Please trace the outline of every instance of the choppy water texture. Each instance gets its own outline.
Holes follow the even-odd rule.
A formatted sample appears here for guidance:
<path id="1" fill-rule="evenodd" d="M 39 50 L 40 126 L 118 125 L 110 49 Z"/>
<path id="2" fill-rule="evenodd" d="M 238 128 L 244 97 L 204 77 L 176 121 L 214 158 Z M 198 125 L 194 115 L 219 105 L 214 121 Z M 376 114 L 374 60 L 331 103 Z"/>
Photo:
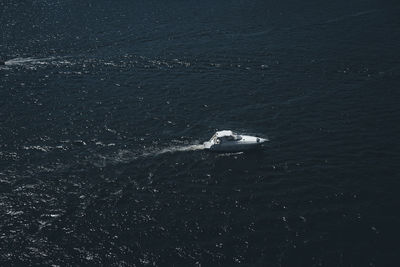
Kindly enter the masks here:
<path id="1" fill-rule="evenodd" d="M 400 5 L 394 1 L 246 1 L 104 1 L 46 0 L 26 1 L 7 0 L 0 2 L 0 57 L 7 62 L 0 70 L 0 265 L 113 266 L 398 266 L 400 216 L 399 171 Z M 246 153 L 218 154 L 202 150 L 202 144 L 217 130 L 229 129 L 244 133 L 268 137 L 270 141 L 263 150 Z"/>

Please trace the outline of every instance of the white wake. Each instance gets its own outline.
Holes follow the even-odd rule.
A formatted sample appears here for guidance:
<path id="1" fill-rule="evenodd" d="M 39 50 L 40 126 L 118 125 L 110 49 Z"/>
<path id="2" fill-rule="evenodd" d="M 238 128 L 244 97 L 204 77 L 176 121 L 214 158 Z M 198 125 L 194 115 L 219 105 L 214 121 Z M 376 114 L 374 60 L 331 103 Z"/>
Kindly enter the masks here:
<path id="1" fill-rule="evenodd" d="M 202 144 L 199 144 L 195 145 L 177 146 L 173 146 L 165 148 L 155 152 L 154 155 L 158 155 L 166 153 L 182 152 L 187 151 L 204 150 L 205 148 L 206 147 Z"/>

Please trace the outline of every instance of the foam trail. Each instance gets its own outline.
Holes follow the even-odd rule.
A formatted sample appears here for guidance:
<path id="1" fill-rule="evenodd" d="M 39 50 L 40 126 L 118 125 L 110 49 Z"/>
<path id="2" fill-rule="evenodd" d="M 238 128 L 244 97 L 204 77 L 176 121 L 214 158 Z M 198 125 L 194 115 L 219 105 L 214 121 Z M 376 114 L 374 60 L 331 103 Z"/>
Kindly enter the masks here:
<path id="1" fill-rule="evenodd" d="M 198 144 L 196 145 L 178 146 L 174 146 L 168 147 L 154 153 L 154 155 L 158 155 L 166 153 L 182 152 L 187 151 L 204 150 L 205 148 L 206 147 L 202 144 Z"/>
<path id="2" fill-rule="evenodd" d="M 38 58 L 29 57 L 25 58 L 17 57 L 19 58 L 16 58 L 5 61 L 5 65 L 20 65 L 31 64 L 29 65 L 35 64 L 44 65 L 49 63 L 47 62 L 57 59 L 56 57 Z"/>
<path id="3" fill-rule="evenodd" d="M 203 150 L 207 148 L 202 144 L 198 144 L 194 145 L 176 146 L 172 146 L 162 149 L 153 149 L 137 153 L 137 152 L 132 151 L 124 149 L 120 150 L 108 155 L 95 154 L 91 162 L 94 166 L 103 168 L 109 165 L 115 165 L 121 163 L 129 163 L 135 160 L 143 158 L 152 157 L 167 153 L 183 152 L 188 151 Z M 43 148 L 39 147 L 31 147 L 37 149 L 43 151 Z"/>

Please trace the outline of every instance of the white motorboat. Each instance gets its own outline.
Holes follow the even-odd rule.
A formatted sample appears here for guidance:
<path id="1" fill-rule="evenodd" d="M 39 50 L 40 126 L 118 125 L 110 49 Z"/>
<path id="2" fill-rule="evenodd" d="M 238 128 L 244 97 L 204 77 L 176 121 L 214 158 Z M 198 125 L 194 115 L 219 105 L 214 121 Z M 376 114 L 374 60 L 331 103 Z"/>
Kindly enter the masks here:
<path id="1" fill-rule="evenodd" d="M 256 148 L 260 147 L 264 143 L 269 140 L 255 136 L 241 135 L 237 134 L 229 130 L 224 130 L 222 131 L 217 131 L 210 140 L 204 143 L 204 148 L 212 151 L 225 152 L 239 152 Z"/>

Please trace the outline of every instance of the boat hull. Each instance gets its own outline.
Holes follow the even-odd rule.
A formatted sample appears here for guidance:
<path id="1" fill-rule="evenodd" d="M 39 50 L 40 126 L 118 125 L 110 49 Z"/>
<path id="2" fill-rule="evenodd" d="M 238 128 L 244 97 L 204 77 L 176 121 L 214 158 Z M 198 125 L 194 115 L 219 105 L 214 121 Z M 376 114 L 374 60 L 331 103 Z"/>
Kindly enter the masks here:
<path id="1" fill-rule="evenodd" d="M 217 144 L 211 141 L 205 142 L 204 145 L 205 149 L 209 149 L 210 151 L 223 152 L 239 152 L 251 150 L 260 148 L 265 141 L 267 141 L 267 139 L 265 139 L 257 137 L 247 136 L 243 136 L 243 137 L 240 141 L 228 142 Z"/>
<path id="2" fill-rule="evenodd" d="M 240 152 L 252 150 L 256 149 L 261 148 L 261 144 L 248 144 L 244 145 L 227 146 L 219 145 L 212 145 L 208 148 L 210 151 L 221 152 Z"/>

